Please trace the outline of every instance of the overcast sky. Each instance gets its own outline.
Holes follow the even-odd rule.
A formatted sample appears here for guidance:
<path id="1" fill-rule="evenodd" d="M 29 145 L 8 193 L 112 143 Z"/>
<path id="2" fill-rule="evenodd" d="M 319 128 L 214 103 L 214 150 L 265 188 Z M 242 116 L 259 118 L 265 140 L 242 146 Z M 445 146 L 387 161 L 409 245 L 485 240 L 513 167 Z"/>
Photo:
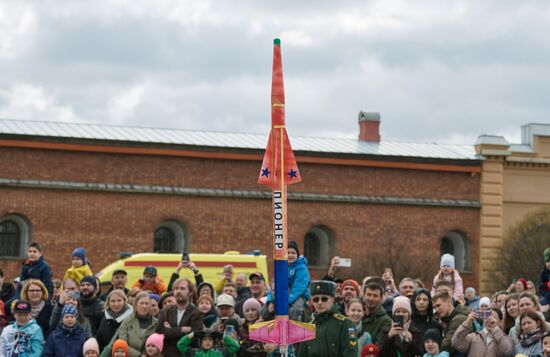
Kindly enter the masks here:
<path id="1" fill-rule="evenodd" d="M 502 134 L 511 142 L 520 142 L 520 125 L 531 122 L 550 122 L 550 3 L 546 1 L 491 0 L 477 1 L 418 0 L 412 1 L 207 1 L 162 0 L 28 1 L 0 0 L 0 118 L 44 120 L 240 132 L 267 133 L 270 122 L 270 94 L 273 38 L 281 37 L 286 91 L 287 124 L 290 135 L 357 137 L 358 132 L 357 115 L 360 110 L 381 112 L 381 140 L 397 140 L 472 144 L 479 134 Z"/>

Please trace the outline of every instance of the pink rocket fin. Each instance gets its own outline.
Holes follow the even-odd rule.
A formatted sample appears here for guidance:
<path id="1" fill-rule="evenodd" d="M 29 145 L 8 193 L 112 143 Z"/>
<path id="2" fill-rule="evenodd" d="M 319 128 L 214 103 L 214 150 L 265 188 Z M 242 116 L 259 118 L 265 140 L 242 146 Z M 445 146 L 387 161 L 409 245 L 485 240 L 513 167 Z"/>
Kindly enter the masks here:
<path id="1" fill-rule="evenodd" d="M 249 326 L 249 339 L 266 343 L 271 343 L 279 345 L 288 345 L 304 341 L 315 339 L 315 326 L 312 324 L 289 320 L 285 317 L 277 317 L 275 320 L 257 323 Z"/>

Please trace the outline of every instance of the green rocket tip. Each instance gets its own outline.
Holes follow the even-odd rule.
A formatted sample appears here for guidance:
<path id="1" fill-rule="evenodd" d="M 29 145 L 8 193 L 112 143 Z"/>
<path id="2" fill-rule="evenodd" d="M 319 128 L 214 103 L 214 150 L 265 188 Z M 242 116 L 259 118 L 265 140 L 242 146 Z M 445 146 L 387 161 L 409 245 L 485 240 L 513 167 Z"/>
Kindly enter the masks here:
<path id="1" fill-rule="evenodd" d="M 281 40 L 279 38 L 275 38 L 274 41 L 274 45 L 279 45 L 281 44 Z"/>

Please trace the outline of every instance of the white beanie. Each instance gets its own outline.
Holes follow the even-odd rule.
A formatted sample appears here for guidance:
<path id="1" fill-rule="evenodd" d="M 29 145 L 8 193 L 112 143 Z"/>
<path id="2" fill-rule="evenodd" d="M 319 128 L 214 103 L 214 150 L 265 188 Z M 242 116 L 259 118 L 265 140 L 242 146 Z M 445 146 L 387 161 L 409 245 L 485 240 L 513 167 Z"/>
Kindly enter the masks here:
<path id="1" fill-rule="evenodd" d="M 95 338 L 91 338 L 86 341 L 85 342 L 83 346 L 83 353 L 87 353 L 86 352 L 91 350 L 96 351 L 99 355 L 100 351 L 99 346 L 97 341 Z"/>
<path id="2" fill-rule="evenodd" d="M 479 302 L 479 306 L 487 306 L 489 309 L 491 305 L 490 299 L 489 297 L 482 297 Z"/>
<path id="3" fill-rule="evenodd" d="M 394 315 L 396 310 L 399 308 L 403 308 L 408 311 L 409 315 L 411 314 L 411 306 L 409 298 L 405 296 L 398 296 L 393 299 L 392 315 Z"/>
<path id="4" fill-rule="evenodd" d="M 455 267 L 455 259 L 453 255 L 449 254 L 445 254 L 441 257 L 440 268 L 443 268 L 444 266 L 448 266 L 454 269 Z"/>

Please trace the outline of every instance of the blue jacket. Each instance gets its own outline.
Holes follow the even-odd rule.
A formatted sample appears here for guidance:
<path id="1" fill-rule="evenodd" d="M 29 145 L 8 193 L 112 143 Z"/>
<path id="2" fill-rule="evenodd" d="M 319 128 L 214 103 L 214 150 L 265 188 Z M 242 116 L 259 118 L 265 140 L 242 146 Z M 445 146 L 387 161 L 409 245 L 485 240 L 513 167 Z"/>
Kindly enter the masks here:
<path id="1" fill-rule="evenodd" d="M 288 265 L 288 274 L 289 296 L 289 305 L 293 304 L 301 295 L 305 300 L 309 300 L 310 296 L 309 288 L 310 280 L 310 275 L 309 275 L 307 259 L 303 256 L 301 256 L 293 263 Z"/>
<path id="2" fill-rule="evenodd" d="M 4 328 L 0 338 L 0 356 L 7 357 L 15 356 L 22 357 L 38 357 L 42 356 L 43 346 L 44 340 L 42 330 L 34 320 L 32 320 L 21 328 L 14 323 Z"/>
<path id="3" fill-rule="evenodd" d="M 58 325 L 56 329 L 51 333 L 47 340 L 42 357 L 64 357 L 66 356 L 83 357 L 83 346 L 88 337 L 78 323 L 73 327 L 75 328 L 69 330 L 64 327 L 63 324 Z"/>
<path id="4" fill-rule="evenodd" d="M 47 290 L 49 295 L 49 299 L 51 299 L 53 293 L 52 272 L 51 268 L 46 262 L 42 255 L 37 262 L 31 262 L 27 260 L 23 263 L 22 268 L 20 275 L 20 279 L 21 283 L 18 292 L 17 296 L 20 297 L 21 288 L 25 280 L 31 279 L 35 279 L 39 280 L 43 282 Z"/>

